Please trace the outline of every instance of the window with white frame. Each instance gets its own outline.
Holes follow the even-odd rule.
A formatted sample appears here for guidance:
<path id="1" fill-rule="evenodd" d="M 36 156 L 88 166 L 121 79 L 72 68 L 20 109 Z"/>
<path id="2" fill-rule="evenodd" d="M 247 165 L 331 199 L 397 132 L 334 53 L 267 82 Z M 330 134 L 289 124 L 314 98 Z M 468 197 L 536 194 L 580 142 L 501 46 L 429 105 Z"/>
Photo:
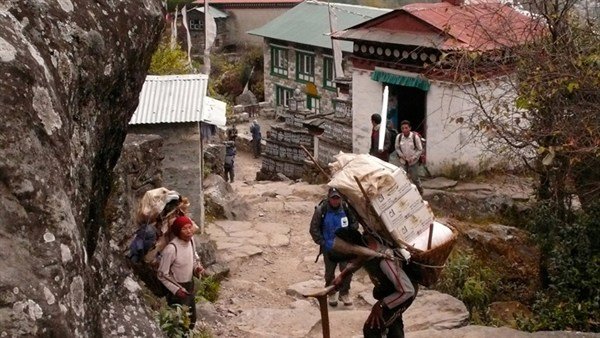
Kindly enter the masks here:
<path id="1" fill-rule="evenodd" d="M 287 77 L 288 73 L 288 50 L 284 48 L 273 46 L 271 46 L 271 74 L 283 76 Z"/>
<path id="2" fill-rule="evenodd" d="M 189 22 L 189 29 L 192 30 L 203 30 L 204 28 L 203 21 L 199 19 L 190 19 Z"/>
<path id="3" fill-rule="evenodd" d="M 285 107 L 289 106 L 289 100 L 293 95 L 293 90 L 289 88 L 277 85 L 275 85 L 276 105 L 277 106 L 285 106 Z"/>
<path id="4" fill-rule="evenodd" d="M 311 95 L 307 95 L 307 109 L 308 109 L 316 113 L 319 113 L 320 111 L 320 97 Z"/>
<path id="5" fill-rule="evenodd" d="M 334 67 L 333 58 L 329 56 L 324 56 L 323 59 L 323 87 L 329 89 L 335 90 L 334 77 Z"/>
<path id="6" fill-rule="evenodd" d="M 296 69 L 297 77 L 296 75 L 297 80 L 309 82 L 314 82 L 314 66 L 315 58 L 313 54 L 297 51 L 296 56 Z"/>

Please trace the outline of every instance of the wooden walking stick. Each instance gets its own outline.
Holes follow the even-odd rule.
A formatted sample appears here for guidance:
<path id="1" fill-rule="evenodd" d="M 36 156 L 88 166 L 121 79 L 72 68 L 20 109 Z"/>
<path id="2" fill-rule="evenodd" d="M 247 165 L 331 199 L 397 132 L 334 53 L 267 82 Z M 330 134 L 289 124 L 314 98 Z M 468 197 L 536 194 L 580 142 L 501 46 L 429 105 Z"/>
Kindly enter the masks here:
<path id="1" fill-rule="evenodd" d="M 313 297 L 317 299 L 319 303 L 320 312 L 321 316 L 322 328 L 322 332 L 323 338 L 330 338 L 330 332 L 328 310 L 327 297 L 329 292 L 334 289 L 335 285 L 331 285 L 318 291 L 313 293 L 303 294 L 303 296 L 307 298 L 309 297 Z"/>
<path id="2" fill-rule="evenodd" d="M 308 150 L 302 145 L 300 145 L 300 146 L 313 162 L 316 166 L 327 179 L 330 180 L 331 178 L 329 174 L 320 166 L 316 160 Z"/>

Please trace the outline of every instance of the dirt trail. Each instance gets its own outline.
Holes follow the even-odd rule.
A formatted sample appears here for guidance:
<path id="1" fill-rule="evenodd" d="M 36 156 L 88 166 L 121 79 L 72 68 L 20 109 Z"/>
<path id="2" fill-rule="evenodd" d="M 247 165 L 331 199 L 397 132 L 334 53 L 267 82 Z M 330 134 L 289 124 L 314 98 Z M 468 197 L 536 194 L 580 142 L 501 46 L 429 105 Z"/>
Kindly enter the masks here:
<path id="1" fill-rule="evenodd" d="M 290 228 L 289 236 L 290 240 L 289 245 L 277 247 L 264 246 L 261 254 L 233 260 L 228 263 L 231 270 L 229 278 L 222 283 L 220 298 L 215 305 L 224 325 L 214 329 L 216 337 L 248 337 L 248 333 L 237 329 L 237 316 L 244 311 L 257 308 L 290 309 L 290 304 L 298 299 L 286 294 L 286 290 L 291 284 L 312 280 L 323 281 L 323 263 L 321 258 L 318 263 L 314 263 L 318 248 L 313 242 L 308 232 L 310 222 L 315 206 L 325 193 L 327 187 L 316 185 L 304 185 L 300 191 L 293 194 L 286 194 L 290 189 L 290 183 L 282 182 L 254 182 L 256 171 L 260 170 L 261 162 L 245 151 L 239 151 L 236 160 L 236 178 L 232 186 L 237 193 L 249 202 L 248 221 L 255 224 L 264 223 L 272 223 L 283 224 Z M 353 293 L 354 306 L 346 308 L 342 305 L 332 311 L 362 308 L 369 308 L 368 304 Z M 353 279 L 362 281 L 365 276 L 360 274 Z M 309 310 L 318 315 L 318 308 L 313 307 Z"/>

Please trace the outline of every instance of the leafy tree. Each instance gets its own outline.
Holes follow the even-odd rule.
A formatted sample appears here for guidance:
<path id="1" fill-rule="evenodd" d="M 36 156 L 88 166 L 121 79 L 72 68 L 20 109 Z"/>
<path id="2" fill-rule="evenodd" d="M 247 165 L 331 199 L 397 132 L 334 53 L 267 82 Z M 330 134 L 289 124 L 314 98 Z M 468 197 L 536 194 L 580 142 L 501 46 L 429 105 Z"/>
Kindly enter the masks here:
<path id="1" fill-rule="evenodd" d="M 466 91 L 477 105 L 477 111 L 468 119 L 475 136 L 480 136 L 494 153 L 509 153 L 518 158 L 539 177 L 538 196 L 540 200 L 552 200 L 565 218 L 572 205 L 571 197 L 575 194 L 585 209 L 592 201 L 600 199 L 600 143 L 600 116 L 598 109 L 600 102 L 600 36 L 597 18 L 586 16 L 591 12 L 581 11 L 579 0 L 532 0 L 527 4 L 538 22 L 527 31 L 514 29 L 516 40 L 530 34 L 528 43 L 515 47 L 508 44 L 495 55 L 473 52 L 463 54 L 455 71 L 465 75 L 470 86 L 466 86 Z M 502 81 L 488 81 L 489 90 L 481 90 L 482 77 L 490 70 L 507 74 Z M 489 32 L 491 40 L 496 34 Z"/>
<path id="2" fill-rule="evenodd" d="M 180 9 L 183 7 L 183 6 L 192 4 L 195 1 L 193 0 L 167 0 L 167 8 L 169 12 L 174 12 L 176 7 Z M 209 4 L 210 6 L 210 2 L 209 0 Z"/>
<path id="3" fill-rule="evenodd" d="M 183 74 L 191 73 L 188 63 L 187 54 L 183 51 L 179 45 L 172 49 L 167 42 L 162 42 L 154 53 L 152 57 L 149 74 L 156 75 Z"/>
<path id="4" fill-rule="evenodd" d="M 539 178 L 537 192 L 539 204 L 534 211 L 530 229 L 542 252 L 542 269 L 544 288 L 539 294 L 533 308 L 536 317 L 521 327 L 532 330 L 559 329 L 599 330 L 600 303 L 598 269 L 600 254 L 597 243 L 599 225 L 600 205 L 596 203 L 600 198 L 600 81 L 600 36 L 598 12 L 589 11 L 580 0 L 530 0 L 527 4 L 535 24 L 528 27 L 504 24 L 502 29 L 519 33 L 513 39 L 499 40 L 497 32 L 488 32 L 487 36 L 497 45 L 507 44 L 495 52 L 470 51 L 456 57 L 453 71 L 466 81 L 465 91 L 476 105 L 476 110 L 465 119 L 473 131 L 492 151 L 518 158 Z M 583 209 L 574 208 L 573 196 L 577 196 Z M 527 43 L 515 46 L 511 41 L 522 41 L 525 36 Z M 499 73 L 505 76 L 490 79 L 490 75 Z"/>

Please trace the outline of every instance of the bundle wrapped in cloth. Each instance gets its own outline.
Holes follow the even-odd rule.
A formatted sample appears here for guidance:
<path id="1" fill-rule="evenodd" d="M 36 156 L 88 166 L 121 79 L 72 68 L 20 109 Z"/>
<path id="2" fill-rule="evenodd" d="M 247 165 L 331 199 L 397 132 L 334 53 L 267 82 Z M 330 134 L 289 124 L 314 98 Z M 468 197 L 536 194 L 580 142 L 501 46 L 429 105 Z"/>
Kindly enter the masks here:
<path id="1" fill-rule="evenodd" d="M 451 227 L 436 221 L 432 211 L 427 202 L 423 200 L 415 186 L 411 184 L 404 170 L 370 155 L 340 153 L 330 167 L 333 175 L 328 185 L 339 189 L 351 203 L 370 232 L 374 233 L 389 247 L 409 250 L 411 256 L 413 276 L 421 285 L 429 286 L 437 280 L 456 240 L 456 233 Z"/>

